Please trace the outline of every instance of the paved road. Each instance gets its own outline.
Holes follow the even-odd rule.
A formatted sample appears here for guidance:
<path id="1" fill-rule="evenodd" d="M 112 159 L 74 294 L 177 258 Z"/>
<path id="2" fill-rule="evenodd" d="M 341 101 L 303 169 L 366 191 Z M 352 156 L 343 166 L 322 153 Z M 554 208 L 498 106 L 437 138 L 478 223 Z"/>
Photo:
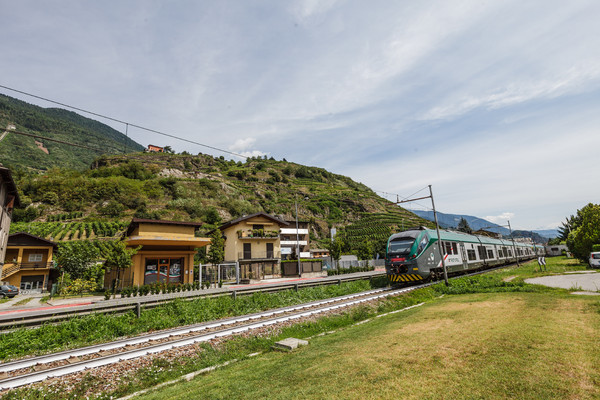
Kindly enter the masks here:
<path id="1" fill-rule="evenodd" d="M 574 290 L 579 291 L 597 292 L 600 291 L 600 273 L 596 273 L 588 271 L 579 271 L 579 273 L 573 273 L 562 275 L 557 275 L 526 279 L 524 282 L 534 284 L 539 284 L 547 286 Z"/>

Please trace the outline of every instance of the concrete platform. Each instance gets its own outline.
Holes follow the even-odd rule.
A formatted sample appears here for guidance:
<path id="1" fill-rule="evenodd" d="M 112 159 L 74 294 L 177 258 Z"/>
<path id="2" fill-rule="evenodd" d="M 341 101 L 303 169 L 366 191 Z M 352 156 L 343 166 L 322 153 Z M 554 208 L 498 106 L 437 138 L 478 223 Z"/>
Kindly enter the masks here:
<path id="1" fill-rule="evenodd" d="M 571 274 L 547 276 L 535 278 L 530 278 L 525 280 L 526 283 L 543 285 L 553 287 L 573 290 L 575 294 L 579 292 L 596 293 L 600 291 L 600 273 L 589 271 L 576 271 L 579 273 L 571 272 Z"/>
<path id="2" fill-rule="evenodd" d="M 294 338 L 286 338 L 286 339 L 276 342 L 274 346 L 276 348 L 289 351 L 293 350 L 299 347 L 299 346 L 303 346 L 308 345 L 308 341 L 300 339 Z"/>

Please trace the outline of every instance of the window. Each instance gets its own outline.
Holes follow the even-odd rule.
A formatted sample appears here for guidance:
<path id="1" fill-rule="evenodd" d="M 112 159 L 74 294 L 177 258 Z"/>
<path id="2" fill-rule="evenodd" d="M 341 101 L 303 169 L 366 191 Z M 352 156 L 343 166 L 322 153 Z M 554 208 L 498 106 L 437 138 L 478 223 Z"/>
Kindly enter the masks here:
<path id="1" fill-rule="evenodd" d="M 393 240 L 389 242 L 388 249 L 388 254 L 393 254 L 397 255 L 404 254 L 409 254 L 411 248 L 415 240 L 414 238 L 406 237 L 401 237 Z"/>
<path id="2" fill-rule="evenodd" d="M 184 258 L 166 258 L 164 259 L 146 259 L 144 275 L 144 284 L 150 284 L 156 282 L 181 283 L 183 280 L 182 271 L 184 264 Z"/>
<path id="3" fill-rule="evenodd" d="M 489 249 L 488 250 L 488 257 L 489 259 L 493 259 L 494 258 L 494 254 L 493 250 Z"/>
<path id="4" fill-rule="evenodd" d="M 481 260 L 485 260 L 487 258 L 486 255 L 486 250 L 484 246 L 477 246 L 478 253 Z"/>
<path id="5" fill-rule="evenodd" d="M 453 255 L 457 255 L 459 254 L 458 251 L 458 247 L 456 242 L 452 242 L 452 253 Z"/>
<path id="6" fill-rule="evenodd" d="M 250 259 L 252 258 L 251 251 L 251 243 L 244 243 L 243 246 L 243 259 Z"/>
<path id="7" fill-rule="evenodd" d="M 445 242 L 444 245 L 444 254 L 453 254 L 452 251 L 452 243 L 448 242 Z"/>
<path id="8" fill-rule="evenodd" d="M 417 248 L 416 255 L 418 255 L 426 248 L 428 243 L 429 243 L 429 239 L 428 235 L 425 234 L 421 240 Z"/>
<path id="9" fill-rule="evenodd" d="M 273 258 L 273 245 L 274 247 L 273 243 L 266 243 L 266 258 Z"/>
<path id="10" fill-rule="evenodd" d="M 30 262 L 41 262 L 43 258 L 43 254 L 30 254 L 28 260 Z"/>
<path id="11" fill-rule="evenodd" d="M 476 259 L 476 255 L 475 250 L 471 249 L 467 249 L 468 260 L 471 261 L 477 260 Z"/>

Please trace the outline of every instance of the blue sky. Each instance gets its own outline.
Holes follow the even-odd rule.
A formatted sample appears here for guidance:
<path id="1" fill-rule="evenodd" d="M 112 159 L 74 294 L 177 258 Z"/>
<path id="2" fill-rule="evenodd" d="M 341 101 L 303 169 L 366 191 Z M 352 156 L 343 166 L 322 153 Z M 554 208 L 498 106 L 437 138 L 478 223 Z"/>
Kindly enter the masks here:
<path id="1" fill-rule="evenodd" d="M 268 156 L 325 168 L 360 181 L 375 190 L 408 196 L 431 183 L 439 211 L 475 215 L 503 224 L 508 216 L 514 228 L 550 229 L 589 202 L 600 202 L 600 186 L 597 182 L 600 141 L 600 54 L 598 50 L 600 1 L 345 1 L 341 0 L 269 1 L 121 1 L 117 2 L 0 0 L 3 25 L 0 46 L 4 62 L 0 64 L 0 84 L 237 153 Z M 130 136 L 139 143 L 171 145 L 177 151 L 220 153 L 130 128 Z M 0 88 L 0 92 L 46 107 L 50 105 Z"/>

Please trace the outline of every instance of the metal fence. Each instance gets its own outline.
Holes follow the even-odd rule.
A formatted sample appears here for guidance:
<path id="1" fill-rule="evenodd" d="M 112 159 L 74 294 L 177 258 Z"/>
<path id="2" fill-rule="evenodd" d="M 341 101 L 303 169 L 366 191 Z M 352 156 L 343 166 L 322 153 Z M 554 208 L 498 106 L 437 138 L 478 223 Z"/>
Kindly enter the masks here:
<path id="1" fill-rule="evenodd" d="M 204 282 L 208 282 L 215 285 L 227 283 L 239 283 L 239 267 L 238 263 L 225 263 L 216 265 L 210 264 L 199 265 L 199 274 L 198 279 L 200 283 Z"/>
<path id="2" fill-rule="evenodd" d="M 323 260 L 323 269 L 348 269 L 352 267 L 380 267 L 385 266 L 385 259 L 359 260 L 335 261 L 329 257 Z"/>

